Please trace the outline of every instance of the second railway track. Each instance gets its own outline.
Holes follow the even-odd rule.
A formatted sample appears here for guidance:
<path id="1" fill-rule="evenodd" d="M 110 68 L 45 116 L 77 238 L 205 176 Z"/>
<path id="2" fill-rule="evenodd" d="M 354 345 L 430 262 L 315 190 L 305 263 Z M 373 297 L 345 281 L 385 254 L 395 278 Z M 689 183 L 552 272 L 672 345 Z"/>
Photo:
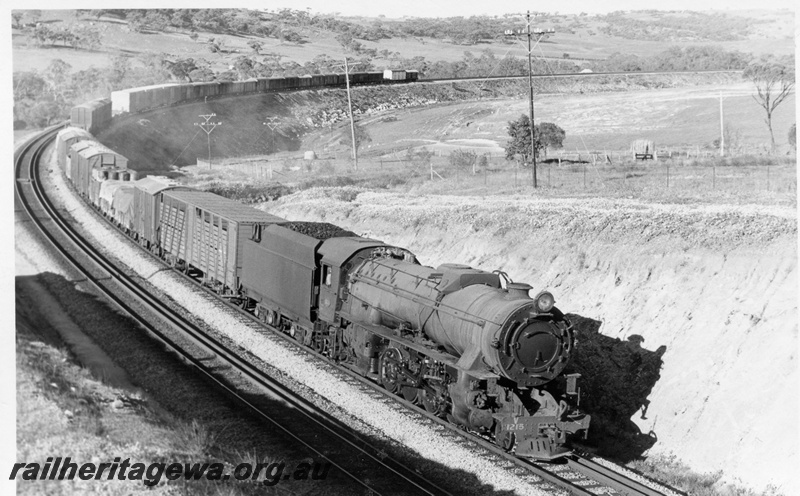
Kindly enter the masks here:
<path id="1" fill-rule="evenodd" d="M 64 257 L 117 306 L 226 393 L 251 409 L 254 413 L 326 460 L 371 494 L 450 494 L 445 490 L 408 467 L 385 455 L 382 450 L 325 415 L 318 407 L 301 398 L 242 358 L 218 340 L 173 311 L 110 261 L 71 228 L 47 197 L 38 174 L 39 163 L 47 146 L 52 142 L 59 127 L 54 127 L 35 137 L 25 144 L 15 156 L 16 200 L 25 211 L 41 233 Z M 253 386 L 291 407 L 306 422 L 312 425 L 312 429 L 291 429 L 284 426 L 285 420 L 262 408 L 216 373 L 216 369 L 232 367 Z M 177 331 L 197 348 L 193 354 L 151 322 L 153 315 Z M 73 254 L 77 249 L 92 261 L 93 267 L 88 267 Z M 128 302 L 131 298 L 147 309 L 147 316 Z M 73 246 L 68 248 L 60 237 L 53 232 L 58 230 Z M 314 438 L 323 432 L 330 436 L 326 443 Z M 129 296 L 125 299 L 119 295 L 120 289 Z"/>

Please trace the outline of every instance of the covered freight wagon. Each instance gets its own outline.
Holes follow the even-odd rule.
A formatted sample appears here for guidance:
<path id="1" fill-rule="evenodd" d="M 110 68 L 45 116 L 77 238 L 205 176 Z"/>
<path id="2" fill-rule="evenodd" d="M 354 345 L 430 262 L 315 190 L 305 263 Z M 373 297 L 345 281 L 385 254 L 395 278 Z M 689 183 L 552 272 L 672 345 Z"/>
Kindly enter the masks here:
<path id="1" fill-rule="evenodd" d="M 98 143 L 96 143 L 79 151 L 72 157 L 71 162 L 72 175 L 71 180 L 73 184 L 80 194 L 88 196 L 90 192 L 90 185 L 93 169 L 100 169 L 105 167 L 109 167 L 123 169 L 127 169 L 128 159 L 112 150 Z"/>
<path id="2" fill-rule="evenodd" d="M 101 211 L 119 225 L 126 229 L 130 230 L 133 225 L 133 214 L 134 210 L 133 203 L 135 186 L 131 181 L 109 179 L 100 183 L 97 203 Z"/>
<path id="3" fill-rule="evenodd" d="M 124 112 L 135 113 L 145 110 L 177 103 L 169 101 L 169 90 L 164 91 L 164 89 L 177 85 L 174 83 L 163 84 L 113 91 L 111 94 L 112 114 L 117 115 Z"/>
<path id="4" fill-rule="evenodd" d="M 71 181 L 77 169 L 78 154 L 85 149 L 96 146 L 102 146 L 99 142 L 92 140 L 84 140 L 82 141 L 78 141 L 71 145 L 68 149 L 66 157 L 65 170 L 66 175 Z"/>
<path id="5" fill-rule="evenodd" d="M 383 78 L 389 80 L 402 81 L 406 80 L 406 71 L 402 70 L 394 70 L 388 69 L 383 71 Z"/>
<path id="6" fill-rule="evenodd" d="M 88 131 L 94 133 L 104 128 L 106 124 L 112 119 L 112 107 L 111 100 L 107 99 L 98 99 L 75 106 L 71 109 L 70 118 L 71 125 Z"/>
<path id="7" fill-rule="evenodd" d="M 178 188 L 177 184 L 164 177 L 145 177 L 134 182 L 133 231 L 139 235 L 138 241 L 147 249 L 151 249 L 158 242 L 158 223 L 161 200 L 159 195 L 163 190 Z"/>
<path id="8" fill-rule="evenodd" d="M 136 172 L 121 167 L 113 166 L 92 167 L 88 191 L 88 196 L 91 203 L 99 207 L 102 206 L 100 200 L 101 190 L 104 184 L 109 181 L 130 182 L 136 180 Z"/>
<path id="9" fill-rule="evenodd" d="M 160 246 L 167 256 L 168 260 L 176 266 L 187 268 L 187 264 L 203 273 L 205 282 L 221 293 L 238 291 L 242 260 L 242 247 L 246 239 L 259 236 L 267 225 L 286 221 L 280 218 L 208 192 L 189 190 L 164 190 L 161 194 L 161 202 L 159 209 L 158 237 Z"/>
<path id="10" fill-rule="evenodd" d="M 91 133 L 84 129 L 76 127 L 68 127 L 58 132 L 56 139 L 56 149 L 57 161 L 62 170 L 65 170 L 67 161 L 69 155 L 70 147 L 74 144 L 80 141 L 89 141 L 94 142 L 96 141 Z"/>

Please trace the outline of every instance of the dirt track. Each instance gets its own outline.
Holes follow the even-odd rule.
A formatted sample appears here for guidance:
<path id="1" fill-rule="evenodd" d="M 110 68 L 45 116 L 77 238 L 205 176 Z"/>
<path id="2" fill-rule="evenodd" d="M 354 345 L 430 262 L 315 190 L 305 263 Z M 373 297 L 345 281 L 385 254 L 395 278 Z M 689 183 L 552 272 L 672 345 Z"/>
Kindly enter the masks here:
<path id="1" fill-rule="evenodd" d="M 362 193 L 351 189 L 309 190 L 268 205 L 270 212 L 292 219 L 330 222 L 362 234 L 412 249 L 426 266 L 453 261 L 489 270 L 502 269 L 514 278 L 554 292 L 560 309 L 603 322 L 600 332 L 614 338 L 640 334 L 648 351 L 666 346 L 661 378 L 652 391 L 646 415 L 631 418 L 646 433 L 651 431 L 659 438 L 651 452 L 674 453 L 698 471 L 725 470 L 726 478 L 761 488 L 773 483 L 788 494 L 798 490 L 790 468 L 797 465 L 797 289 L 796 212 L 789 208 L 754 206 L 700 206 L 653 204 L 622 200 L 539 200 L 528 197 L 458 197 L 436 196 L 408 197 L 395 194 Z"/>

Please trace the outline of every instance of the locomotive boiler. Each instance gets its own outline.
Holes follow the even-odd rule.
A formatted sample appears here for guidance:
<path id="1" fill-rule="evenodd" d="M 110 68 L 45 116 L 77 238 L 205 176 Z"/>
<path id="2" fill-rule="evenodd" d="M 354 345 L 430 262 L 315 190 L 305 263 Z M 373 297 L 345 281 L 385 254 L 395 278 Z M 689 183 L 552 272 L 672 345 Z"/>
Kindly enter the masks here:
<path id="1" fill-rule="evenodd" d="M 470 430 L 493 435 L 498 444 L 509 450 L 516 447 L 516 455 L 550 460 L 564 454 L 567 435 L 587 434 L 590 418 L 573 407 L 567 400 L 577 397 L 576 375 L 569 376 L 560 391 L 553 381 L 563 373 L 576 344 L 573 327 L 555 306 L 552 294 L 544 291 L 531 298 L 529 285 L 511 282 L 503 272 L 487 272 L 456 264 L 444 264 L 435 269 L 395 258 L 372 258 L 353 268 L 349 274 L 341 316 L 355 325 L 386 339 L 375 342 L 357 342 L 350 350 L 362 364 L 371 359 L 377 378 L 384 386 Z M 381 333 L 379 329 L 391 329 L 392 336 Z"/>

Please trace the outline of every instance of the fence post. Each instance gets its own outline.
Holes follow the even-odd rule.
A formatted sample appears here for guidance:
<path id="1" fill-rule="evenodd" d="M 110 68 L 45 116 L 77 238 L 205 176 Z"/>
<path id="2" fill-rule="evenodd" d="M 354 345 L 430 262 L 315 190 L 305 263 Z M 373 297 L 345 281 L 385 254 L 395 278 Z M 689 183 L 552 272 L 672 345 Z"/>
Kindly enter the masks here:
<path id="1" fill-rule="evenodd" d="M 715 171 L 715 165 L 712 164 L 712 189 L 715 189 L 715 178 L 716 180 Z"/>
<path id="2" fill-rule="evenodd" d="M 669 189 L 669 164 L 667 161 L 666 168 L 667 176 L 666 174 L 667 180 L 667 189 Z"/>
<path id="3" fill-rule="evenodd" d="M 767 191 L 770 191 L 770 166 L 768 163 L 767 168 Z"/>
<path id="4" fill-rule="evenodd" d="M 583 168 L 583 185 L 584 191 L 586 188 L 586 164 L 582 164 Z"/>

